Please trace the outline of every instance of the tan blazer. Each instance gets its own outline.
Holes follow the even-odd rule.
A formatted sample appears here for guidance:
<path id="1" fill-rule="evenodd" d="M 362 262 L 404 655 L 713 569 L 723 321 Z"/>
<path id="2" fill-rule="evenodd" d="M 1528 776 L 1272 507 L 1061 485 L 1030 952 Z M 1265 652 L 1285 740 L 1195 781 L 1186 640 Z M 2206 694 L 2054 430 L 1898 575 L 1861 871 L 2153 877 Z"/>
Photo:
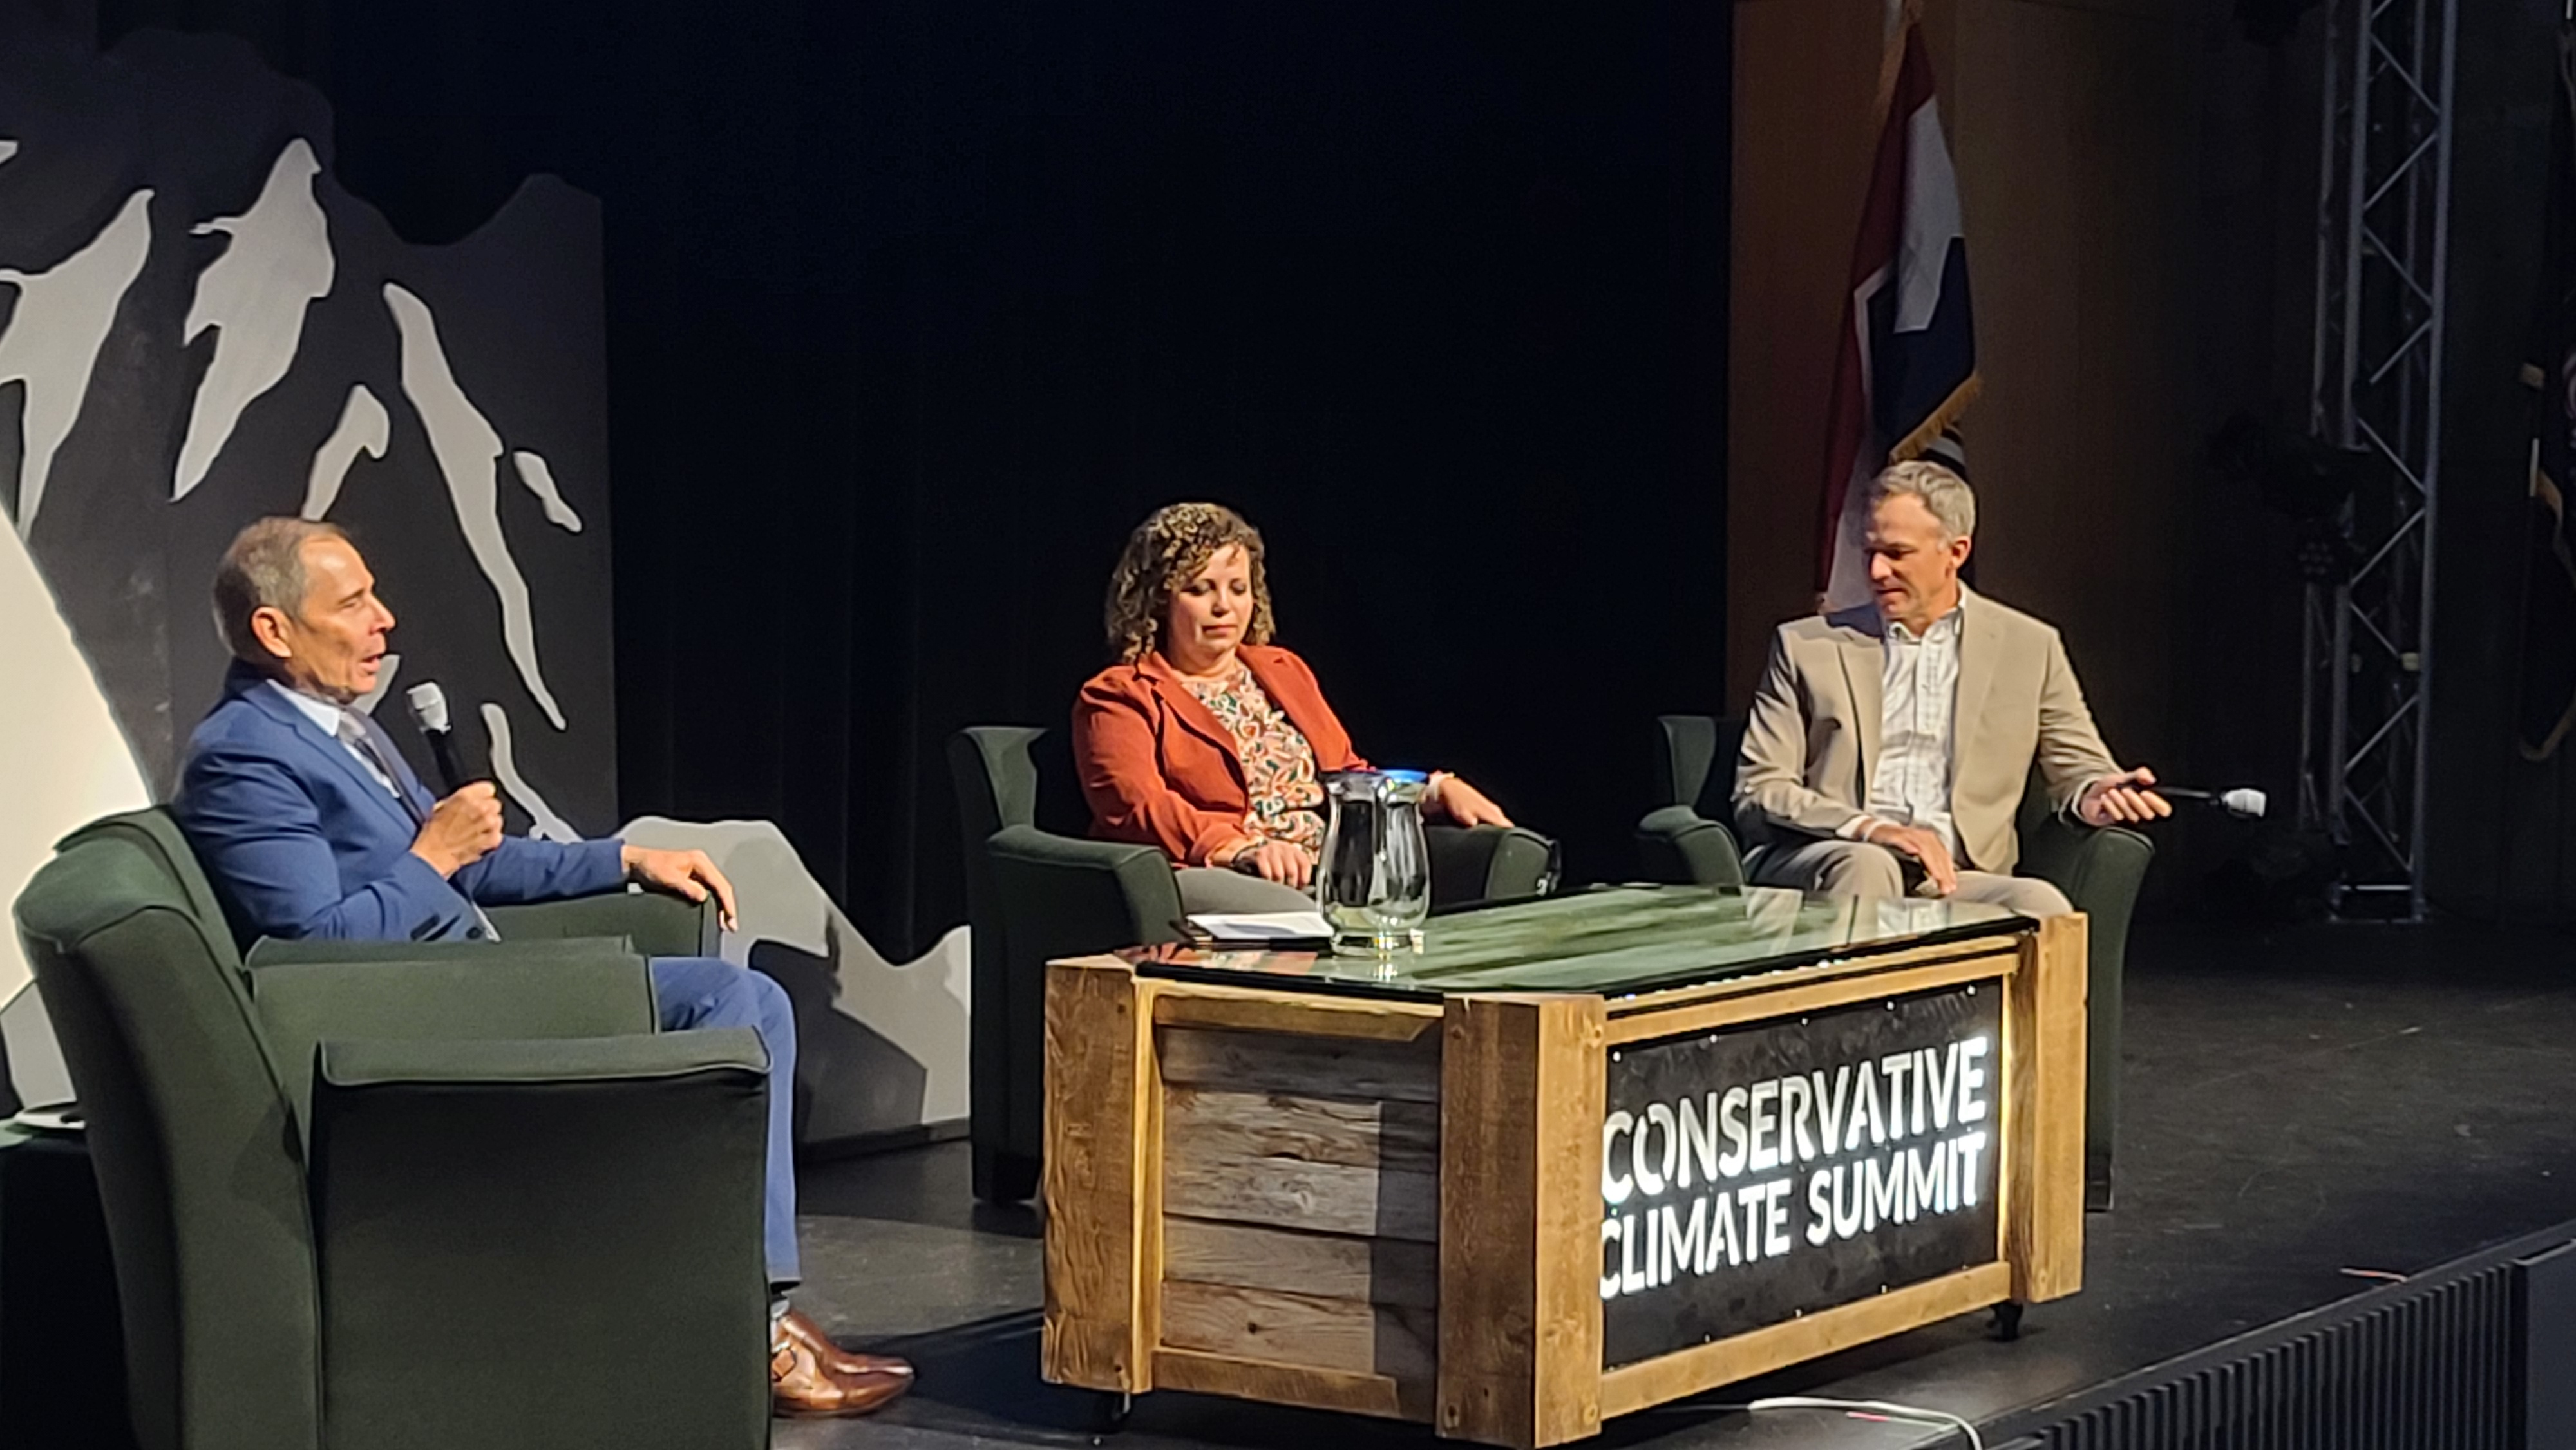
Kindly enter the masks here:
<path id="1" fill-rule="evenodd" d="M 2087 784 L 2119 769 L 2098 733 L 2055 628 L 1965 589 L 1953 734 L 1952 817 L 1968 866 L 2008 874 L 2019 860 L 2015 818 L 2034 761 L 2058 810 L 2070 812 Z M 1884 661 L 1881 617 L 1874 605 L 1793 621 L 1779 628 L 1747 722 L 1733 797 L 1738 822 L 1756 845 L 1832 836 L 1865 806 L 1880 747 Z"/>

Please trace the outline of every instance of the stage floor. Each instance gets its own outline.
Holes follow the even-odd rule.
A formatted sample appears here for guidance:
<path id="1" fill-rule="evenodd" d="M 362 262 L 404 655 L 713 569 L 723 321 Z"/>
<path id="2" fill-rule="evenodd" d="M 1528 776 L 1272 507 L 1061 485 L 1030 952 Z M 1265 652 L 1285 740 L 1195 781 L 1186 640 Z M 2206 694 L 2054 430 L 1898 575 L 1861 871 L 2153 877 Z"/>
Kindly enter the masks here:
<path id="1" fill-rule="evenodd" d="M 1722 1407 L 1764 1394 L 1804 1393 L 1933 1405 L 1986 1423 L 2374 1286 L 2348 1269 L 2410 1273 L 2576 1215 L 2576 937 L 2445 925 L 2424 928 L 2311 926 L 2273 933 L 2154 929 L 2132 944 L 2118 1207 L 2089 1219 L 2085 1292 L 2030 1311 L 2018 1343 L 1992 1340 L 1986 1315 L 1962 1318 L 1694 1401 L 1612 1422 L 1598 1444 L 1672 1447 L 1905 1446 L 1943 1443 L 1927 1430 L 1807 1412 L 1747 1414 Z M 1041 1260 L 1034 1212 L 981 1209 L 969 1203 L 967 1149 L 957 1144 L 811 1166 L 806 1176 L 806 1308 L 849 1342 L 910 1354 L 921 1374 L 913 1395 L 870 1421 L 781 1424 L 776 1443 L 785 1449 L 1095 1444 L 1092 1397 L 1042 1384 L 1036 1372 Z M 1429 1429 L 1165 1392 L 1140 1398 L 1116 1447 L 1430 1446 Z"/>

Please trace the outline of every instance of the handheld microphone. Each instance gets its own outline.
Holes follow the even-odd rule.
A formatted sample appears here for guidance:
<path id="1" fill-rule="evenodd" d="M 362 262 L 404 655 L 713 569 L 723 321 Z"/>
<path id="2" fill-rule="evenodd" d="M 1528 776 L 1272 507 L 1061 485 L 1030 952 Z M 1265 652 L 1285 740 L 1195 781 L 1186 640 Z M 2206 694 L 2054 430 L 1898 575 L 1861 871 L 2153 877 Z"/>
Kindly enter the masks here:
<path id="1" fill-rule="evenodd" d="M 2216 791 L 2160 785 L 2144 787 L 2173 800 L 2204 803 L 2239 819 L 2261 818 L 2267 813 L 2267 798 L 2264 792 L 2249 787 Z"/>
<path id="2" fill-rule="evenodd" d="M 414 723 L 429 746 L 446 794 L 454 794 L 467 780 L 451 731 L 448 706 L 442 687 L 434 682 L 424 682 L 407 689 L 406 698 Z"/>

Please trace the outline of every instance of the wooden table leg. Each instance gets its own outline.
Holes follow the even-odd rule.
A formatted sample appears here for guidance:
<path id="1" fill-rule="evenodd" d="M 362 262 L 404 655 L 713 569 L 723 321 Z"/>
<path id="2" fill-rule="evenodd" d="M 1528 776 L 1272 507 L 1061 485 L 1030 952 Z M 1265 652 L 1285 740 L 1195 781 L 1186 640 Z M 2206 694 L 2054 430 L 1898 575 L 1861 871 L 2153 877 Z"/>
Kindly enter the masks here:
<path id="1" fill-rule="evenodd" d="M 2012 1300 L 2025 1305 L 2073 1294 L 2081 1287 L 2084 1197 L 2087 1000 L 2087 919 L 2080 912 L 2041 921 L 2024 939 L 2022 963 L 2008 985 L 2006 1031 L 2010 1064 L 2008 1169 L 2004 1248 L 2013 1276 Z"/>
<path id="2" fill-rule="evenodd" d="M 1601 1428 L 1600 1127 L 1604 1109 L 1604 1003 L 1595 996 L 1488 995 L 1452 997 L 1447 1003 L 1443 1042 L 1440 1302 L 1437 1429 L 1440 1435 L 1528 1449 L 1591 1436 Z"/>
<path id="3" fill-rule="evenodd" d="M 1045 1015 L 1045 1148 L 1042 1189 L 1049 1224 L 1045 1237 L 1045 1306 L 1041 1346 L 1043 1374 L 1059 1383 L 1132 1394 L 1151 1389 L 1152 1355 L 1159 1338 L 1160 1277 L 1159 1140 L 1153 1121 L 1159 1100 L 1153 1063 L 1151 987 L 1115 960 L 1097 958 L 1053 963 L 1048 970 Z"/>

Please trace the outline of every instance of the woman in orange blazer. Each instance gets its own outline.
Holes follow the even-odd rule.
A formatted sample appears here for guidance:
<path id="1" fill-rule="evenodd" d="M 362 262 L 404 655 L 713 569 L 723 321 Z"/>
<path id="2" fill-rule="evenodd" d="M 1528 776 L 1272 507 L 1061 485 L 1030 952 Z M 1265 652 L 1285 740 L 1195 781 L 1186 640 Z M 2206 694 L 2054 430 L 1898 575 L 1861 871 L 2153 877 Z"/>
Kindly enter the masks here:
<path id="1" fill-rule="evenodd" d="M 1322 773 L 1367 768 L 1300 657 L 1274 644 L 1261 536 L 1233 510 L 1209 503 L 1180 503 L 1158 510 L 1133 532 L 1113 573 L 1106 610 L 1109 639 L 1119 661 L 1084 684 L 1074 716 L 1074 748 L 1098 837 L 1158 846 L 1173 859 L 1187 910 L 1289 910 L 1304 902 L 1324 834 Z M 1427 813 L 1466 826 L 1512 824 L 1493 802 L 1455 775 L 1434 771 L 1425 803 Z"/>

